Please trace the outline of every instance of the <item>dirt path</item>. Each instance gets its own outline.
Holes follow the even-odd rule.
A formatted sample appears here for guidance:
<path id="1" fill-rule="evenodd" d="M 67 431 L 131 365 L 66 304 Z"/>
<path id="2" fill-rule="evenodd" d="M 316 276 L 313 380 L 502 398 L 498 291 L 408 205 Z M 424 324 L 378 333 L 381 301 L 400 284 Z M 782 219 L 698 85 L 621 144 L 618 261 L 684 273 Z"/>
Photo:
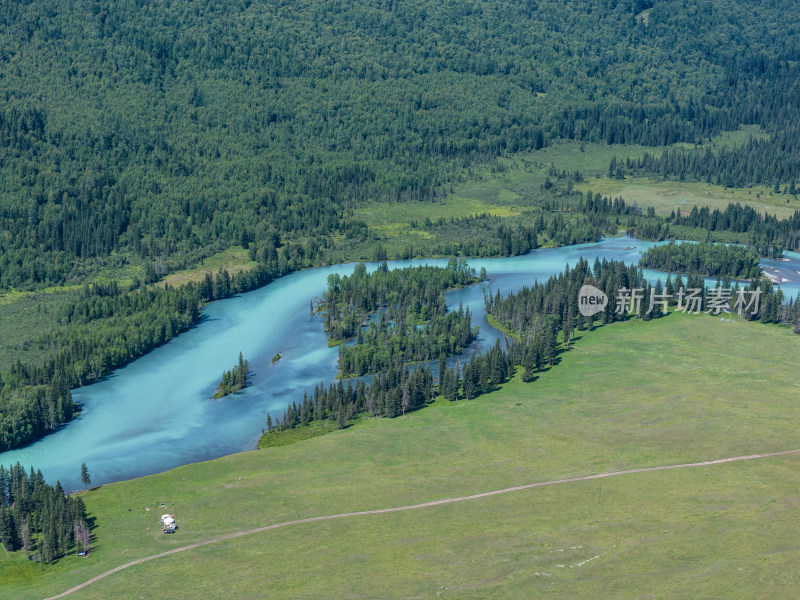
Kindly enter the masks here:
<path id="1" fill-rule="evenodd" d="M 511 487 L 464 496 L 453 497 L 411 505 L 303 518 L 233 533 L 159 553 L 128 562 L 94 577 L 57 595 L 45 599 L 52 600 L 64 597 L 110 575 L 132 566 L 196 548 L 252 534 L 294 525 L 336 519 L 413 510 L 483 498 L 524 490 L 567 483 L 585 481 L 638 473 L 707 466 L 794 454 L 800 454 L 800 449 L 718 459 L 693 463 L 648 467 L 540 482 Z"/>

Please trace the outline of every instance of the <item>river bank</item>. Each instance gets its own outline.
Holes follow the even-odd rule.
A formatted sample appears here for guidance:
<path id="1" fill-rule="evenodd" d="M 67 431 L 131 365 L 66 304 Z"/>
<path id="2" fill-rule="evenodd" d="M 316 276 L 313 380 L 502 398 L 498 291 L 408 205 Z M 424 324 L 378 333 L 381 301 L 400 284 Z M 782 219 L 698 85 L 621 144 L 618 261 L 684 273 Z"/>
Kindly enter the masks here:
<path id="1" fill-rule="evenodd" d="M 107 483 L 163 471 L 188 463 L 211 459 L 256 447 L 268 411 L 281 414 L 288 403 L 302 399 L 303 391 L 336 377 L 338 349 L 329 347 L 320 316 L 308 314 L 309 299 L 322 295 L 329 273 L 350 274 L 355 263 L 296 272 L 254 291 L 208 304 L 200 324 L 159 348 L 119 370 L 105 380 L 72 393 L 83 408 L 81 416 L 61 430 L 25 448 L 0 454 L 0 464 L 19 462 L 41 468 L 48 481 L 60 480 L 65 489 L 79 488 L 80 464 L 86 461 L 96 483 Z M 575 265 L 581 256 L 590 261 L 615 258 L 629 263 L 639 261 L 639 251 L 655 243 L 628 238 L 609 238 L 598 243 L 539 250 L 517 257 L 470 260 L 475 269 L 487 268 L 487 281 L 446 294 L 449 308 L 469 307 L 481 332 L 476 342 L 461 355 L 462 361 L 472 353 L 489 349 L 502 334 L 489 324 L 483 306 L 483 291 L 507 293 L 563 270 L 566 264 Z M 244 392 L 228 397 L 224 403 L 208 401 L 218 381 L 220 366 L 225 366 L 241 350 L 250 360 L 251 382 Z M 392 261 L 390 268 L 424 264 L 445 265 L 448 259 Z M 790 262 L 777 262 L 787 272 L 800 270 L 800 255 L 790 256 Z M 798 292 L 795 284 L 785 291 L 793 296 Z M 278 349 L 283 358 L 272 363 Z M 651 279 L 660 275 L 648 272 Z"/>

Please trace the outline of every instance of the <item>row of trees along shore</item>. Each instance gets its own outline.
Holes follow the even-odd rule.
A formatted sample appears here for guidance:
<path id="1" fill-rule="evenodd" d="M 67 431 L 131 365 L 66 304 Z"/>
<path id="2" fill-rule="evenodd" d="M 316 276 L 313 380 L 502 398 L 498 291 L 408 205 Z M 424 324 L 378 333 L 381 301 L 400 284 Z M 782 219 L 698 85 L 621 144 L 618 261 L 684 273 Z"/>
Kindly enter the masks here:
<path id="1" fill-rule="evenodd" d="M 451 401 L 474 398 L 496 389 L 510 378 L 519 366 L 524 381 L 534 381 L 538 373 L 557 364 L 560 353 L 571 349 L 576 332 L 632 318 L 646 320 L 664 318 L 664 307 L 660 300 L 651 311 L 649 304 L 651 292 L 658 298 L 662 293 L 673 297 L 664 301 L 670 307 L 676 307 L 675 293 L 682 287 L 699 289 L 706 308 L 715 288 L 732 286 L 735 295 L 740 289 L 749 292 L 760 290 L 760 307 L 757 315 L 744 314 L 746 319 L 791 327 L 795 334 L 800 333 L 800 299 L 785 300 L 783 292 L 761 279 L 753 279 L 743 285 L 724 277 L 714 286 L 707 286 L 701 274 L 685 276 L 668 274 L 664 284 L 658 281 L 653 285 L 645 279 L 641 266 L 628 265 L 616 260 L 595 260 L 593 265 L 581 257 L 574 268 L 567 267 L 562 273 L 505 296 L 498 291 L 484 295 L 486 310 L 507 334 L 485 353 L 472 355 L 467 362 L 457 361 L 451 368 L 444 352 L 438 357 L 436 378 L 428 364 L 410 366 L 397 359 L 375 373 L 370 382 L 360 379 L 318 385 L 298 403 L 294 402 L 278 418 L 267 417 L 267 435 L 307 425 L 314 421 L 330 420 L 343 429 L 357 417 L 397 417 L 422 408 L 439 396 Z M 588 283 L 605 292 L 610 300 L 604 310 L 589 318 L 579 313 L 578 301 L 580 288 Z M 619 290 L 642 288 L 642 301 L 619 312 L 615 301 Z"/>
<path id="2" fill-rule="evenodd" d="M 677 293 L 679 289 L 696 288 L 706 310 L 719 287 L 732 289 L 731 309 L 739 290 L 747 293 L 760 290 L 759 309 L 755 315 L 745 314 L 745 319 L 790 326 L 796 334 L 800 331 L 800 306 L 797 299 L 786 299 L 782 291 L 763 278 L 755 278 L 743 283 L 727 277 L 720 277 L 713 286 L 707 285 L 703 276 L 697 273 L 686 276 L 667 274 L 664 285 L 659 279 L 653 285 L 645 279 L 641 266 L 628 265 L 616 260 L 595 260 L 591 268 L 585 259 L 580 259 L 574 268 L 567 267 L 563 273 L 549 278 L 545 283 L 538 282 L 517 292 L 503 296 L 499 293 L 486 295 L 486 309 L 501 325 L 539 354 L 542 344 L 537 342 L 550 329 L 561 332 L 561 342 L 568 344 L 577 330 L 584 330 L 594 325 L 614 322 L 634 317 L 646 320 L 663 317 L 665 307 L 678 305 Z M 591 317 L 581 316 L 578 305 L 579 290 L 585 284 L 593 285 L 605 293 L 609 300 L 603 311 Z M 642 301 L 620 312 L 616 301 L 620 289 L 630 290 L 640 288 Z M 651 310 L 650 296 L 657 299 L 664 294 L 670 298 L 657 301 Z"/>
<path id="3" fill-rule="evenodd" d="M 302 402 L 289 404 L 284 413 L 273 420 L 271 415 L 267 416 L 267 435 L 307 425 L 314 421 L 332 421 L 342 430 L 354 419 L 361 416 L 375 418 L 382 417 L 393 418 L 424 407 L 441 394 L 449 400 L 472 399 L 496 389 L 513 374 L 512 355 L 502 350 L 499 342 L 483 355 L 474 355 L 462 365 L 459 361 L 451 368 L 446 367 L 446 358 L 443 354 L 438 361 L 440 375 L 436 380 L 431 369 L 427 364 L 410 367 L 398 361 L 393 363 L 374 374 L 369 382 L 362 379 L 347 379 L 346 383 L 342 380 L 329 384 L 319 383 L 310 393 L 305 392 Z"/>
<path id="4" fill-rule="evenodd" d="M 672 243 L 652 247 L 643 252 L 640 262 L 641 266 L 663 271 L 683 273 L 697 273 L 711 277 L 724 277 L 740 279 L 760 278 L 759 256 L 753 249 L 738 245 L 728 245 L 703 242 L 696 244 L 684 243 L 680 244 Z"/>
<path id="5" fill-rule="evenodd" d="M 48 350 L 47 358 L 37 364 L 26 364 L 17 360 L 8 371 L 0 375 L 0 452 L 32 442 L 55 430 L 75 416 L 79 408 L 72 400 L 70 389 L 97 381 L 111 372 L 174 338 L 200 321 L 202 308 L 205 303 L 263 286 L 284 273 L 271 271 L 263 264 L 248 271 L 241 271 L 232 276 L 222 268 L 214 276 L 207 273 L 202 281 L 179 286 L 146 286 L 141 280 L 125 288 L 116 283 L 86 285 L 79 294 L 60 307 L 58 318 L 60 325 L 32 342 L 39 348 Z"/>

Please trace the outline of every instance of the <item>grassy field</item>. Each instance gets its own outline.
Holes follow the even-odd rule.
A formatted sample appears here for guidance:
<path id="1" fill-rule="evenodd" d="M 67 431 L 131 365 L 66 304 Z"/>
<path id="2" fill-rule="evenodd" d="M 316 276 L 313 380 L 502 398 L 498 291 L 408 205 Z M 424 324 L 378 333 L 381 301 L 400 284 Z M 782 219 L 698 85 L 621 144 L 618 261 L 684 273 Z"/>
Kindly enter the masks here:
<path id="1" fill-rule="evenodd" d="M 434 235 L 418 226 L 428 219 L 435 221 L 440 219 L 461 218 L 485 213 L 491 215 L 503 217 L 519 217 L 522 213 L 522 208 L 511 201 L 507 204 L 500 204 L 491 199 L 484 199 L 479 195 L 461 196 L 449 195 L 440 202 L 420 202 L 396 204 L 371 202 L 358 207 L 354 214 L 368 224 L 373 235 L 380 241 L 390 258 L 395 258 L 409 243 L 419 250 L 435 242 Z M 373 260 L 375 242 L 369 241 L 341 252 L 341 260 Z"/>
<path id="2" fill-rule="evenodd" d="M 564 142 L 533 153 L 521 154 L 506 160 L 507 170 L 503 173 L 483 172 L 481 181 L 460 186 L 452 196 L 454 200 L 478 198 L 489 204 L 502 204 L 501 198 L 512 199 L 519 206 L 535 204 L 535 198 L 541 196 L 541 187 L 551 166 L 560 171 L 574 172 L 578 169 L 586 180 L 575 187 L 583 192 L 590 190 L 608 197 L 621 196 L 627 202 L 643 207 L 654 207 L 658 214 L 669 215 L 672 210 L 690 211 L 693 205 L 724 209 L 731 201 L 746 204 L 759 211 L 765 211 L 783 218 L 790 216 L 800 207 L 797 197 L 780 194 L 772 195 L 770 186 L 756 186 L 749 188 L 730 188 L 698 182 L 663 181 L 645 177 L 616 180 L 607 177 L 610 159 L 640 158 L 645 152 L 659 156 L 664 149 L 630 145 L 581 144 L 574 142 Z M 751 137 L 765 137 L 756 125 L 731 132 L 724 132 L 708 143 L 696 147 L 713 149 L 743 144 Z M 689 144 L 676 144 L 675 147 L 696 148 Z"/>
<path id="3" fill-rule="evenodd" d="M 787 218 L 800 208 L 800 203 L 795 196 L 780 194 L 772 195 L 770 187 L 760 186 L 746 189 L 742 188 L 726 188 L 722 186 L 697 182 L 663 181 L 645 177 L 639 178 L 627 177 L 622 181 L 606 177 L 591 178 L 576 187 L 583 191 L 590 190 L 608 197 L 622 197 L 626 203 L 655 208 L 657 214 L 669 215 L 671 211 L 689 213 L 693 206 L 706 206 L 723 210 L 731 203 L 737 202 L 747 205 L 760 212 L 767 212 L 781 218 Z"/>
<path id="4" fill-rule="evenodd" d="M 530 222 L 542 207 L 544 199 L 553 199 L 552 193 L 542 190 L 551 166 L 574 173 L 577 169 L 585 176 L 599 176 L 607 172 L 612 156 L 641 156 L 645 151 L 656 152 L 661 150 L 637 146 L 614 146 L 565 142 L 535 152 L 523 153 L 499 159 L 481 168 L 476 167 L 462 173 L 465 183 L 452 185 L 450 192 L 439 201 L 396 204 L 386 203 L 370 203 L 355 208 L 355 216 L 365 221 L 370 227 L 376 240 L 371 240 L 350 249 L 348 261 L 354 258 L 372 260 L 376 243 L 380 242 L 391 259 L 396 256 L 410 244 L 418 252 L 434 245 L 436 241 L 430 232 L 417 226 L 427 219 L 432 220 L 470 217 L 475 215 L 486 214 L 505 218 L 510 222 Z"/>
<path id="5" fill-rule="evenodd" d="M 162 286 L 166 285 L 177 286 L 192 282 L 202 281 L 206 274 L 216 274 L 220 268 L 224 268 L 232 275 L 242 270 L 253 268 L 258 263 L 250 260 L 248 251 L 239 246 L 234 246 L 204 259 L 201 264 L 194 268 L 177 271 L 168 275 L 156 284 Z"/>
<path id="6" fill-rule="evenodd" d="M 9 292 L 9 302 L 0 301 L 0 373 L 9 369 L 18 359 L 24 363 L 29 361 L 35 363 L 44 357 L 49 352 L 49 348 L 40 348 L 34 343 L 41 335 L 57 326 L 60 305 L 78 293 L 69 287 L 50 291 L 29 292 Z"/>
<path id="7" fill-rule="evenodd" d="M 665 319 L 608 326 L 584 335 L 558 365 L 530 385 L 512 381 L 500 391 L 469 402 L 443 402 L 399 419 L 370 421 L 296 444 L 239 454 L 124 483 L 105 486 L 84 496 L 98 524 L 96 549 L 88 559 L 67 558 L 40 575 L 19 557 L 0 558 L 3 598 L 34 598 L 60 591 L 126 561 L 230 532 L 307 516 L 395 506 L 558 478 L 645 466 L 680 463 L 799 447 L 796 360 L 798 339 L 784 329 L 742 322 L 724 324 L 706 316 L 672 315 Z M 704 597 L 797 597 L 800 457 L 787 457 L 570 484 L 411 512 L 303 525 L 250 536 L 133 567 L 76 593 L 74 598 L 256 598 L 488 598 L 521 596 L 667 598 Z M 157 515 L 174 511 L 182 528 L 173 536 L 160 535 Z"/>
<path id="8" fill-rule="evenodd" d="M 258 444 L 258 449 L 291 445 L 308 439 L 330 433 L 338 429 L 338 427 L 334 422 L 327 421 L 313 421 L 307 425 L 293 429 L 283 430 L 274 430 L 260 438 Z"/>
<path id="9" fill-rule="evenodd" d="M 422 222 L 427 218 L 431 220 L 455 218 L 485 213 L 498 216 L 510 216 L 518 212 L 512 206 L 499 204 L 493 199 L 482 199 L 478 197 L 462 197 L 455 195 L 448 197 L 448 202 L 421 202 L 413 204 L 413 211 L 409 210 L 408 204 L 368 203 L 358 209 L 359 216 L 365 220 L 367 224 L 379 230 L 391 230 L 401 224 L 413 221 Z M 517 198 L 509 198 L 512 202 Z"/>
<path id="10" fill-rule="evenodd" d="M 748 205 L 761 212 L 768 212 L 782 218 L 790 216 L 800 207 L 797 197 L 781 194 L 772 194 L 771 186 L 754 186 L 750 188 L 731 188 L 699 182 L 666 181 L 645 177 L 626 177 L 624 181 L 607 177 L 610 160 L 614 157 L 620 160 L 641 157 L 644 152 L 659 155 L 664 149 L 635 146 L 584 144 L 582 153 L 577 143 L 564 143 L 526 156 L 537 159 L 535 163 L 539 168 L 538 178 L 532 171 L 527 177 L 518 170 L 506 180 L 512 189 L 521 189 L 529 179 L 528 187 L 539 186 L 544 177 L 543 165 L 553 165 L 559 170 L 580 171 L 587 180 L 575 186 L 582 191 L 590 190 L 608 197 L 621 197 L 628 203 L 644 207 L 653 207 L 659 215 L 669 215 L 672 210 L 689 212 L 693 206 L 724 209 L 731 201 Z M 716 149 L 722 147 L 741 145 L 751 137 L 765 137 L 757 126 L 748 126 L 732 132 L 724 132 L 708 143 L 696 147 Z M 696 148 L 689 144 L 676 144 L 675 147 Z"/>

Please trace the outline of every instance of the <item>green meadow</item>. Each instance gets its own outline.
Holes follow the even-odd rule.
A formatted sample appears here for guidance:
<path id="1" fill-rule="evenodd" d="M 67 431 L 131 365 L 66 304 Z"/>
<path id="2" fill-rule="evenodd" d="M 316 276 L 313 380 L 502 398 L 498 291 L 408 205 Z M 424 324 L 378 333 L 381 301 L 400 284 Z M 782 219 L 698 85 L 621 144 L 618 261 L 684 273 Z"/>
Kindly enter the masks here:
<path id="1" fill-rule="evenodd" d="M 237 531 L 310 516 L 397 506 L 572 476 L 799 448 L 800 384 L 796 375 L 797 338 L 786 329 L 747 322 L 724 323 L 702 315 L 673 315 L 656 321 L 619 323 L 585 333 L 557 364 L 528 385 L 517 380 L 474 401 L 441 401 L 403 418 L 364 420 L 347 429 L 286 446 L 267 448 L 183 467 L 166 473 L 102 487 L 83 496 L 97 523 L 95 549 L 86 560 L 69 556 L 41 572 L 18 555 L 0 558 L 4 598 L 38 598 L 61 591 L 127 561 Z M 129 568 L 74 594 L 73 598 L 371 598 L 622 597 L 639 598 L 796 597 L 800 505 L 798 455 L 748 462 L 584 481 L 406 512 L 299 525 L 219 543 Z M 174 536 L 161 535 L 158 520 L 161 512 L 174 512 L 181 527 Z"/>
<path id="2" fill-rule="evenodd" d="M 771 186 L 754 186 L 746 188 L 733 188 L 701 182 L 664 180 L 659 178 L 626 176 L 623 181 L 608 177 L 608 170 L 611 159 L 615 157 L 619 161 L 641 157 L 646 151 L 652 155 L 660 155 L 665 149 L 638 146 L 585 144 L 581 147 L 575 143 L 565 143 L 537 152 L 539 167 L 544 164 L 568 171 L 580 170 L 585 180 L 574 187 L 584 192 L 589 190 L 610 198 L 621 197 L 627 202 L 644 208 L 653 207 L 658 215 L 669 215 L 672 210 L 688 212 L 695 206 L 723 210 L 732 202 L 750 206 L 759 212 L 767 212 L 781 218 L 790 217 L 800 206 L 797 196 L 773 193 Z M 765 138 L 765 134 L 756 126 L 745 126 L 736 131 L 722 133 L 705 144 L 675 144 L 674 147 L 716 149 L 744 144 L 750 137 Z M 519 187 L 520 182 L 513 182 L 513 176 L 508 182 Z M 544 177 L 541 169 L 538 178 Z M 517 179 L 524 178 L 517 174 Z"/>
<path id="3" fill-rule="evenodd" d="M 256 266 L 257 262 L 250 260 L 248 251 L 240 246 L 233 246 L 206 258 L 196 267 L 177 271 L 168 275 L 155 285 L 164 285 L 179 286 L 191 282 L 201 282 L 206 274 L 214 275 L 222 268 L 226 270 L 232 275 L 243 270 L 248 270 Z"/>
<path id="4" fill-rule="evenodd" d="M 50 350 L 49 348 L 40 348 L 37 342 L 40 335 L 58 326 L 60 309 L 63 303 L 74 298 L 78 292 L 74 289 L 66 287 L 64 288 L 55 288 L 51 291 L 25 292 L 7 292 L 4 297 L 0 297 L 0 372 L 8 371 L 17 360 L 24 362 L 36 362 L 46 357 Z"/>
<path id="5" fill-rule="evenodd" d="M 606 177 L 591 178 L 576 187 L 584 191 L 589 190 L 612 198 L 621 197 L 629 204 L 633 204 L 643 207 L 653 207 L 657 214 L 668 216 L 672 211 L 688 213 L 695 206 L 723 210 L 732 202 L 747 205 L 760 212 L 766 212 L 781 218 L 787 218 L 800 208 L 800 202 L 797 197 L 786 194 L 773 194 L 769 186 L 755 186 L 751 188 L 726 188 L 722 186 L 700 182 L 688 182 L 659 180 L 648 177 L 626 177 L 623 181 Z"/>
<path id="6" fill-rule="evenodd" d="M 380 240 L 391 258 L 408 243 L 422 249 L 433 241 L 431 234 L 417 225 L 427 220 L 462 218 L 485 213 L 515 221 L 526 221 L 553 196 L 544 189 L 547 179 L 562 186 L 566 183 L 550 175 L 552 169 L 572 175 L 579 171 L 584 181 L 575 184 L 575 188 L 584 192 L 590 190 L 608 197 L 622 197 L 627 203 L 645 208 L 653 207 L 659 215 L 669 215 L 672 210 L 688 212 L 693 206 L 725 209 L 730 202 L 738 202 L 783 218 L 790 216 L 800 207 L 800 203 L 795 196 L 772 193 L 770 186 L 755 186 L 747 188 L 732 188 L 700 182 L 674 181 L 648 177 L 626 177 L 623 181 L 607 177 L 612 158 L 622 161 L 628 158 L 639 158 L 645 153 L 659 155 L 666 149 L 632 145 L 613 145 L 564 141 L 533 152 L 520 153 L 497 159 L 486 165 L 465 170 L 461 175 L 463 182 L 451 184 L 449 192 L 438 201 L 396 204 L 368 203 L 356 207 L 353 214 L 368 224 L 373 234 L 373 240 L 353 249 L 353 254 L 371 260 L 375 242 Z M 703 144 L 676 144 L 668 148 L 709 148 L 713 150 L 743 144 L 752 136 L 762 138 L 766 135 L 756 126 L 745 126 L 736 131 L 724 132 Z"/>

